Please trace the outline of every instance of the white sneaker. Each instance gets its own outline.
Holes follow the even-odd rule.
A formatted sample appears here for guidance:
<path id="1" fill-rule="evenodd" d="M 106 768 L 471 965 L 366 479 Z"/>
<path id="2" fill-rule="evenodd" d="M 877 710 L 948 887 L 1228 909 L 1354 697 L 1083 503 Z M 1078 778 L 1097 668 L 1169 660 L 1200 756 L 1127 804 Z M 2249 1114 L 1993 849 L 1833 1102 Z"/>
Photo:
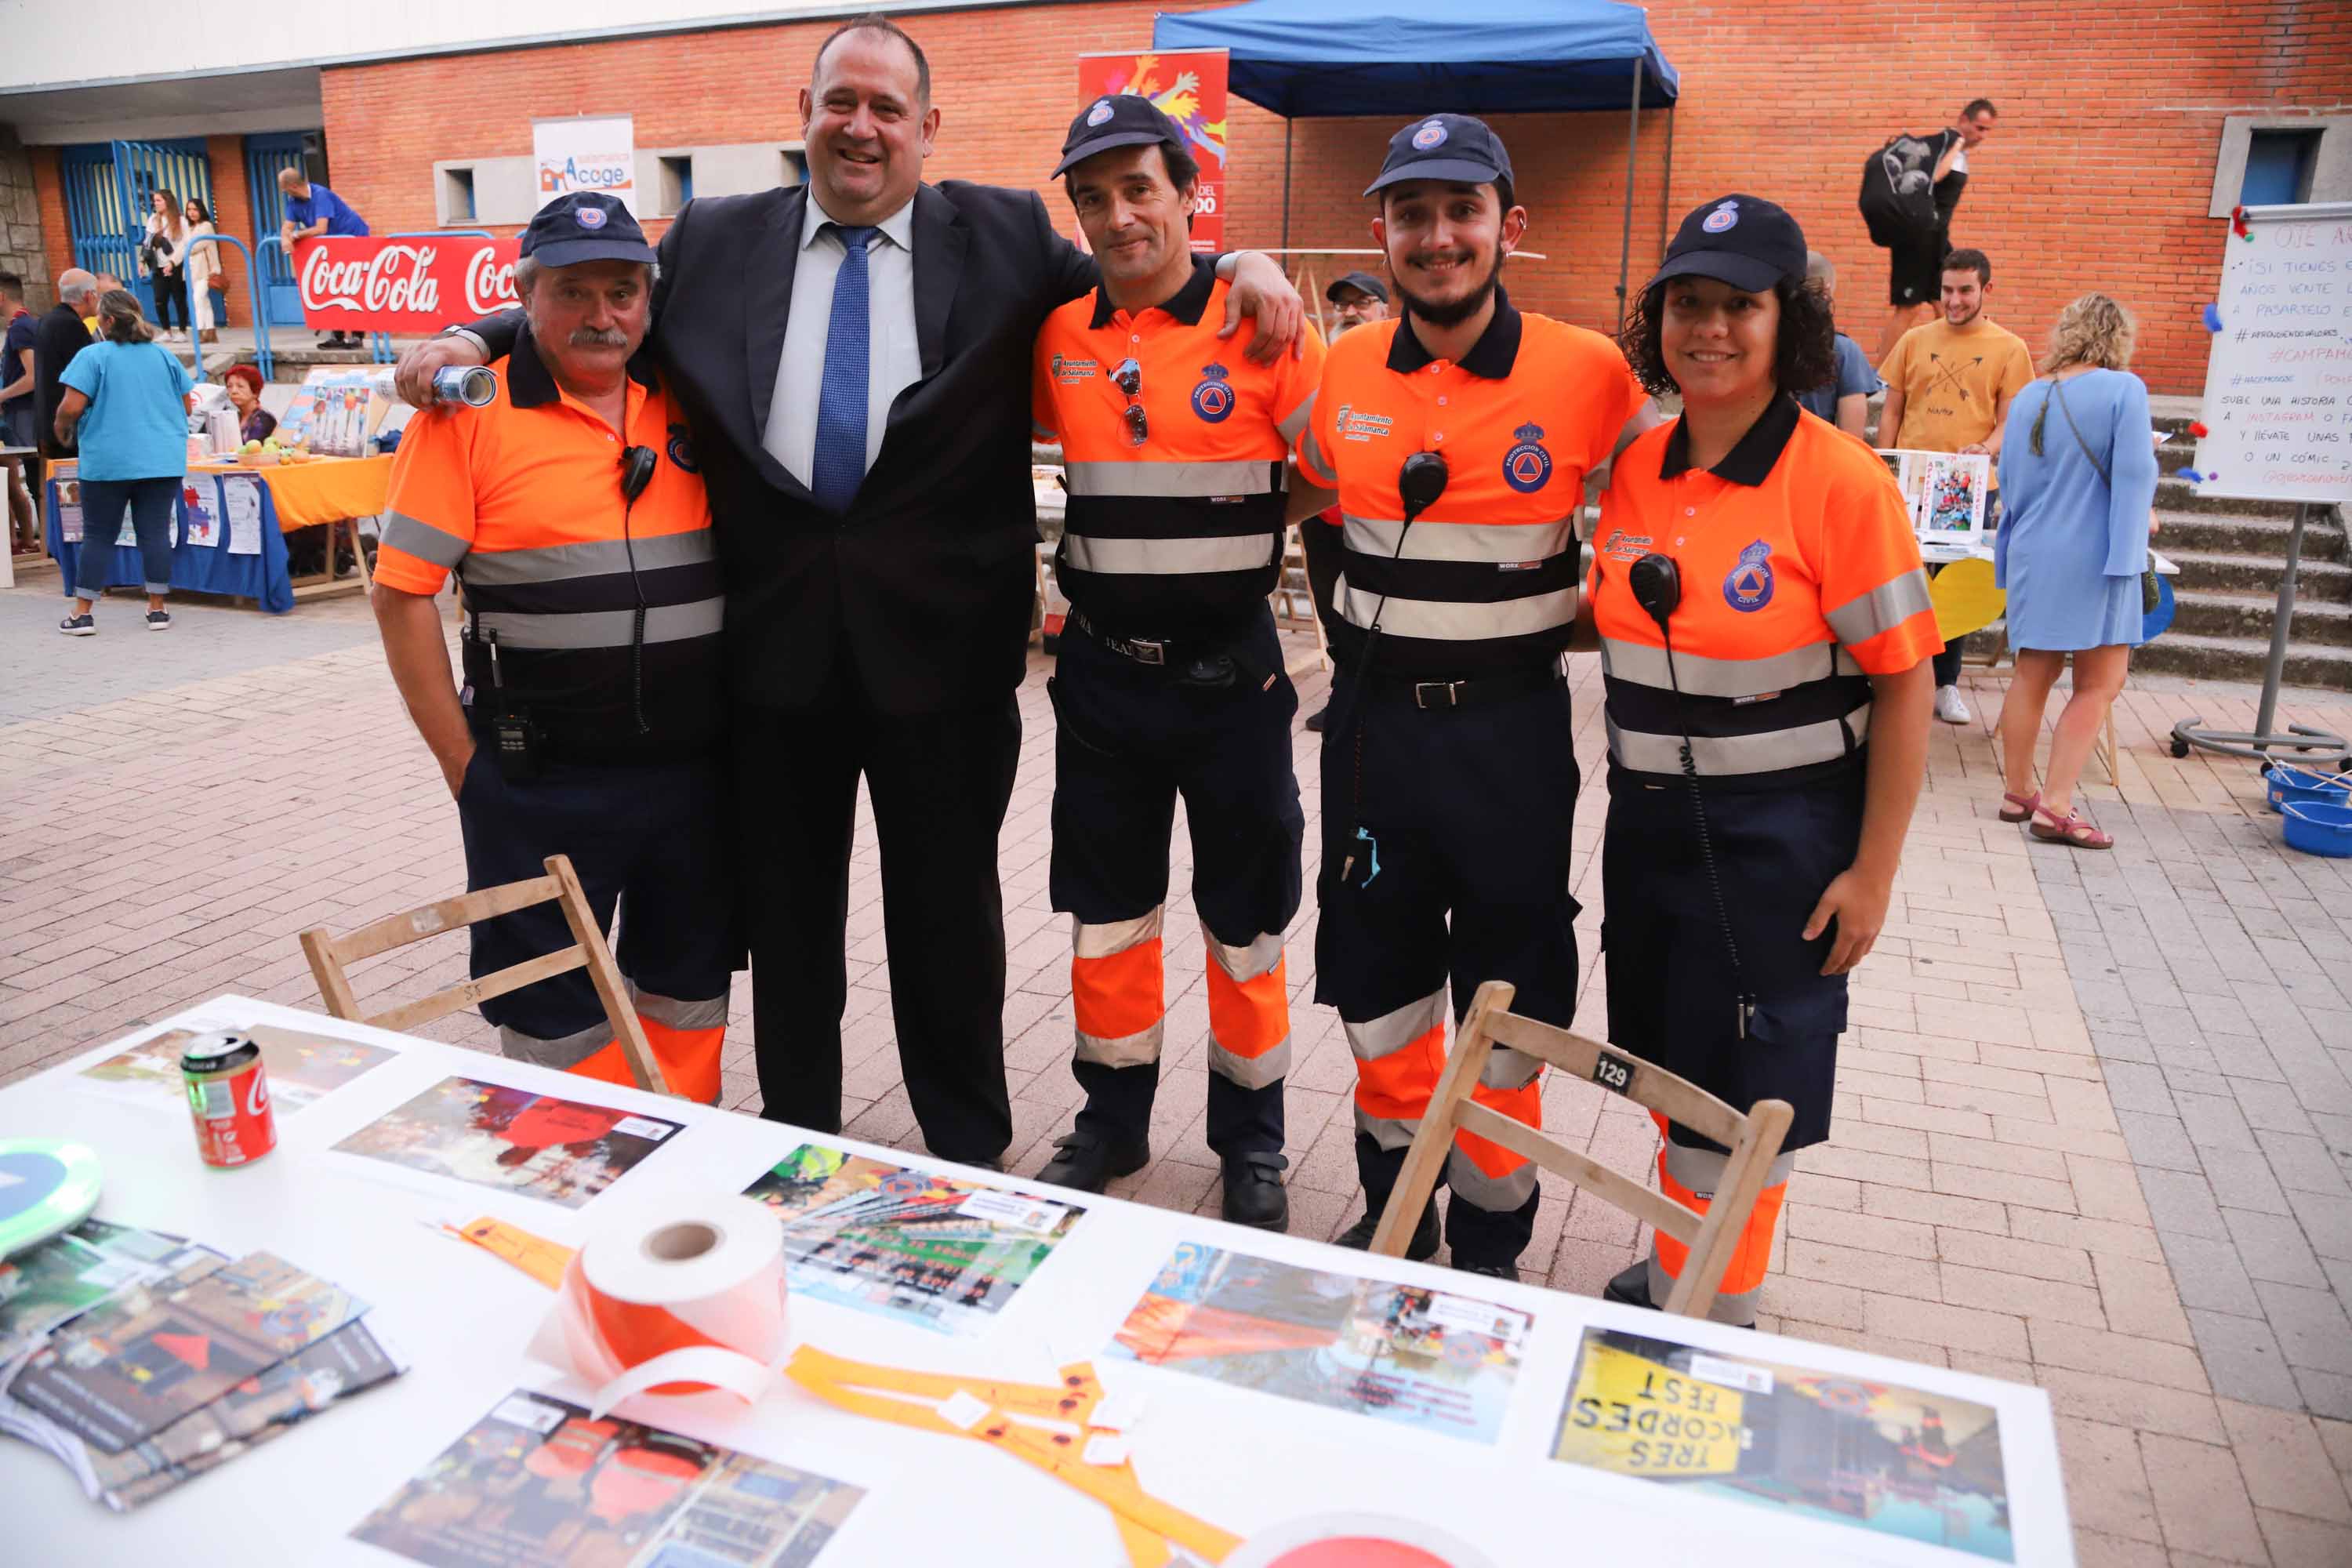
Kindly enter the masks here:
<path id="1" fill-rule="evenodd" d="M 1972 715 L 1957 686 L 1941 686 L 1937 689 L 1934 705 L 1935 717 L 1948 724 L 1960 725 L 1971 722 Z"/>

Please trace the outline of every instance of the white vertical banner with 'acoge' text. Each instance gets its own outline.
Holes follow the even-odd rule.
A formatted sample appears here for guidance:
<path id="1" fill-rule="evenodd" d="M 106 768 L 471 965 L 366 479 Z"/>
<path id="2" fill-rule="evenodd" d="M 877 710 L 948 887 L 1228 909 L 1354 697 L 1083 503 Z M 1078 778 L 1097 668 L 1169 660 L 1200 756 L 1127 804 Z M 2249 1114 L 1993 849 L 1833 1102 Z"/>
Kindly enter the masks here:
<path id="1" fill-rule="evenodd" d="M 541 205 L 574 192 L 593 191 L 613 195 L 635 216 L 634 117 L 626 114 L 535 119 L 532 124 Z"/>

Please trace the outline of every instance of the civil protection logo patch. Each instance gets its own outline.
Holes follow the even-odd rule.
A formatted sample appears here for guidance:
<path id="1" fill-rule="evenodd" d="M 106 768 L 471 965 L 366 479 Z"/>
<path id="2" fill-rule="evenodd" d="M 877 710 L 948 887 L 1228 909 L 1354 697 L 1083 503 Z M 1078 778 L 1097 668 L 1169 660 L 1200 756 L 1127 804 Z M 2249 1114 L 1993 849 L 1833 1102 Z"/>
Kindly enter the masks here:
<path id="1" fill-rule="evenodd" d="M 1769 562 L 1772 548 L 1760 539 L 1741 550 L 1738 564 L 1727 574 L 1723 585 L 1723 593 L 1727 603 L 1735 612 L 1750 613 L 1762 609 L 1770 602 L 1774 588 L 1774 574 Z"/>
<path id="2" fill-rule="evenodd" d="M 601 207 L 584 204 L 575 209 L 573 216 L 578 226 L 584 229 L 593 230 L 602 228 L 607 221 L 607 214 Z"/>
<path id="3" fill-rule="evenodd" d="M 1552 474 L 1553 462 L 1547 449 L 1539 444 L 1545 432 L 1540 426 L 1529 422 L 1513 431 L 1517 443 L 1506 453 L 1503 463 L 1504 477 L 1512 489 L 1523 493 L 1532 492 L 1545 487 Z"/>
<path id="4" fill-rule="evenodd" d="M 1426 151 L 1442 143 L 1447 139 L 1448 132 L 1443 122 L 1435 119 L 1431 119 L 1423 123 L 1415 132 L 1412 139 L 1412 144 L 1415 149 Z"/>
<path id="5" fill-rule="evenodd" d="M 1114 109 L 1108 98 L 1098 99 L 1090 110 L 1085 121 L 1089 127 L 1101 125 L 1112 118 Z"/>
<path id="6" fill-rule="evenodd" d="M 1196 384 L 1191 395 L 1192 405 L 1197 416 L 1206 423 L 1221 423 L 1230 416 L 1235 406 L 1236 394 L 1227 383 L 1229 370 L 1219 363 L 1202 367 L 1202 381 Z"/>
<path id="7" fill-rule="evenodd" d="M 1737 201 L 1726 199 L 1702 221 L 1702 228 L 1708 233 L 1727 232 L 1737 225 L 1739 216 Z"/>
<path id="8" fill-rule="evenodd" d="M 667 453 L 672 462 L 682 470 L 691 473 L 699 472 L 687 427 L 681 424 L 673 424 L 668 426 Z"/>

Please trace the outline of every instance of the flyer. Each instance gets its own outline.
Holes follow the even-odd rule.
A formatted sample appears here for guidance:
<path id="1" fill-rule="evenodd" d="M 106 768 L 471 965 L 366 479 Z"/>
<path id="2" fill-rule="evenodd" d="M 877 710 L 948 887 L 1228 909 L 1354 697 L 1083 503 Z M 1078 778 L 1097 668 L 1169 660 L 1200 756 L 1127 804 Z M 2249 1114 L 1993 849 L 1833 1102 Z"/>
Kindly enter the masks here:
<path id="1" fill-rule="evenodd" d="M 218 479 L 223 506 L 226 515 L 229 554 L 249 555 L 261 553 L 262 530 L 261 480 L 257 475 L 225 475 Z"/>
<path id="2" fill-rule="evenodd" d="M 266 1025 L 238 1029 L 260 1045 L 271 1098 L 279 1116 L 293 1114 L 398 1054 L 392 1048 L 361 1042 L 307 1035 Z M 184 1100 L 185 1089 L 178 1061 L 191 1031 L 169 1031 L 84 1068 L 79 1076 L 90 1084 L 129 1098 L 175 1105 Z"/>
<path id="3" fill-rule="evenodd" d="M 644 1161 L 684 1123 L 453 1076 L 335 1143 L 334 1150 L 429 1173 L 578 1209 Z"/>
<path id="4" fill-rule="evenodd" d="M 791 1289 L 800 1294 L 940 1332 L 963 1336 L 982 1331 L 1054 1250 L 1084 1212 L 1078 1207 L 888 1163 L 814 1143 L 797 1148 L 746 1188 L 746 1194 L 776 1209 L 785 1226 L 785 1252 Z"/>
<path id="5" fill-rule="evenodd" d="M 1556 1459 L 2005 1562 L 2015 1561 L 1997 1412 L 1973 1402 L 1605 1329 L 1587 1328 L 1554 1444 Z"/>
<path id="6" fill-rule="evenodd" d="M 189 546 L 214 548 L 220 543 L 220 527 L 212 495 L 212 483 L 208 478 L 199 476 L 183 482 L 183 498 L 185 530 L 184 543 Z"/>
<path id="7" fill-rule="evenodd" d="M 91 1218 L 32 1249 L 0 1263 L 0 1367 L 11 1363 L 41 1332 L 100 1301 L 126 1284 L 169 1275 L 198 1256 L 215 1256 L 202 1248 L 189 1249 L 182 1238 Z"/>
<path id="8" fill-rule="evenodd" d="M 7 1388 L 8 1395 L 104 1454 L 119 1454 L 362 1316 L 368 1304 L 264 1251 L 227 1264 L 205 1256 L 160 1281 L 134 1283 L 58 1330 L 32 1353 Z"/>
<path id="9" fill-rule="evenodd" d="M 1478 1442 L 1494 1443 L 1519 1373 L 1531 1314 L 1474 1297 L 1295 1266 L 1194 1243 L 1181 1243 L 1118 1331 L 1108 1353 L 1268 1394 Z"/>
<path id="10" fill-rule="evenodd" d="M 618 1417 L 591 1420 L 583 1408 L 539 1394 L 516 1391 L 350 1531 L 351 1537 L 435 1568 L 566 1568 L 591 1563 L 647 1568 L 801 1568 L 814 1563 L 865 1495 L 864 1489 Z"/>
<path id="11" fill-rule="evenodd" d="M 83 536 L 83 516 L 78 479 L 59 479 L 55 482 L 55 493 L 61 539 L 65 543 L 79 543 Z"/>

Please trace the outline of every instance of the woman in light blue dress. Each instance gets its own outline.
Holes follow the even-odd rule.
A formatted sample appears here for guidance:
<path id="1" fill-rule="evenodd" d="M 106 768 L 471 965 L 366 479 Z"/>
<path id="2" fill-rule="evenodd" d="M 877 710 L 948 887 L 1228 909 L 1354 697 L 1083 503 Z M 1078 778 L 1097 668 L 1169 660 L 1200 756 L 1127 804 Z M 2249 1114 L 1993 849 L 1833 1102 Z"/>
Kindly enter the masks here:
<path id="1" fill-rule="evenodd" d="M 2027 821 L 2034 837 L 2080 848 L 2111 849 L 2114 840 L 2074 810 L 2074 789 L 2126 679 L 2130 647 L 2143 640 L 2142 584 L 2158 473 L 2147 389 L 2127 369 L 2137 329 L 2129 313 L 2109 296 L 2090 292 L 2065 307 L 2053 330 L 2043 375 L 2012 401 L 2007 416 L 1999 467 L 2004 517 L 1996 540 L 1996 581 L 2006 590 L 2008 634 L 2017 662 L 1999 724 L 2006 778 L 2002 821 Z M 2033 790 L 2033 755 L 2047 701 L 2071 652 L 2074 661 L 2073 692 L 2057 721 L 2041 788 Z"/>

